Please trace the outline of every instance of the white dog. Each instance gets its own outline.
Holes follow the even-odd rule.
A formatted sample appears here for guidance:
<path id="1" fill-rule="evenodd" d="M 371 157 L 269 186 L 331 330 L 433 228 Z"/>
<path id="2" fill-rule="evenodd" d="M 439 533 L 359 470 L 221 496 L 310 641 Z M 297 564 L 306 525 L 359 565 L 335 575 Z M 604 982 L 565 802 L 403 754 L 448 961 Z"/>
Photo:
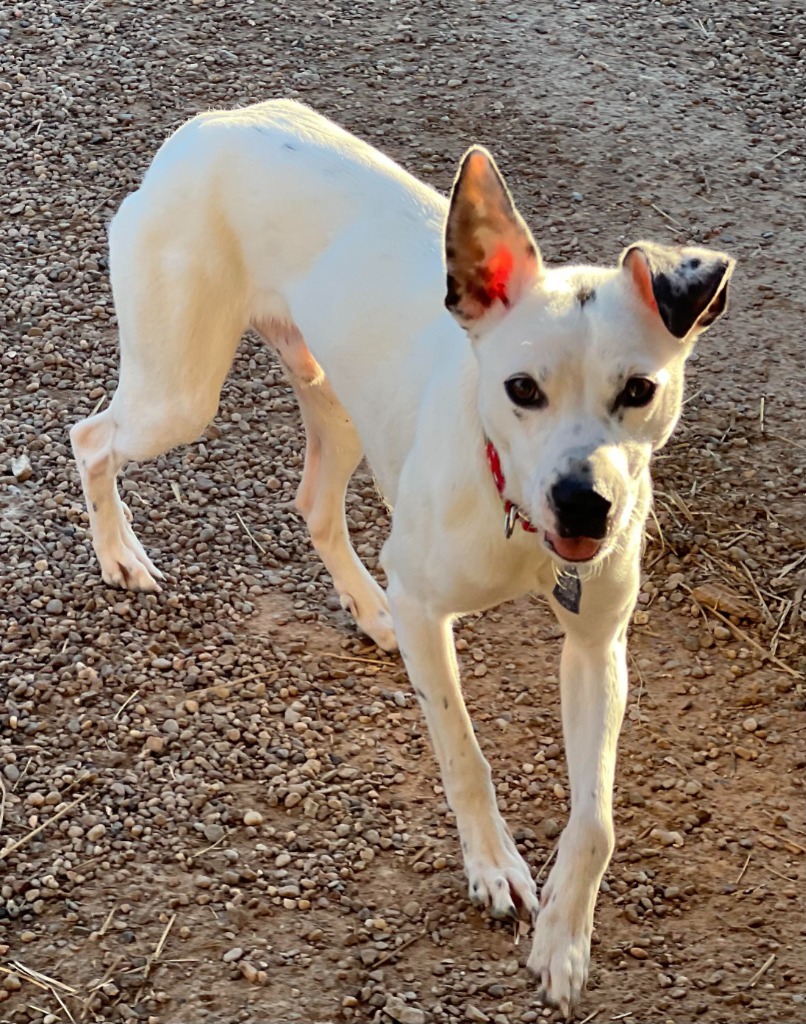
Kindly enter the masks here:
<path id="1" fill-rule="evenodd" d="M 724 311 L 733 260 L 719 252 L 636 243 L 623 253 L 617 267 L 546 267 L 488 152 L 472 147 L 462 162 L 449 202 L 373 149 L 310 110 L 293 102 L 273 101 L 234 111 L 205 113 L 188 122 L 159 150 L 138 192 L 125 199 L 110 228 L 111 274 L 120 329 L 121 382 L 108 409 L 77 424 L 71 434 L 104 581 L 154 591 L 160 575 L 134 535 L 114 480 L 124 462 L 148 459 L 198 437 L 218 408 L 220 390 L 244 330 L 252 326 L 277 351 L 299 399 L 307 437 L 305 465 L 297 501 L 317 550 L 360 629 L 387 651 L 399 647 L 428 723 L 449 803 L 456 817 L 472 899 L 499 916 L 514 914 L 536 921 L 529 966 L 539 977 L 546 997 L 568 1012 L 586 983 L 595 896 L 613 849 L 612 798 L 616 750 L 627 690 L 626 632 L 638 589 L 643 526 L 651 500 L 649 457 L 668 439 L 680 412 L 684 364 L 696 337 Z M 538 905 L 535 884 L 499 812 L 489 767 L 480 751 L 462 698 L 452 637 L 452 619 L 537 590 L 545 593 L 566 635 L 561 661 L 562 714 L 571 789 L 571 815 Z M 388 580 L 388 599 L 351 548 L 344 516 L 345 489 L 364 452 L 395 517 L 381 558 Z"/>

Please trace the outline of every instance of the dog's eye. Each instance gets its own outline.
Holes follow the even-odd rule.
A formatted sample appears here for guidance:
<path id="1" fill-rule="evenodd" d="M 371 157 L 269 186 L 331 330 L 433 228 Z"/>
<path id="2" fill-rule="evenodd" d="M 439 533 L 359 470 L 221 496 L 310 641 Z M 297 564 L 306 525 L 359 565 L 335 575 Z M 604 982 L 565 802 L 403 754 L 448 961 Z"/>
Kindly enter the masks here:
<path id="1" fill-rule="evenodd" d="M 617 405 L 624 407 L 640 408 L 649 404 L 654 396 L 658 385 L 649 378 L 636 376 L 629 378 L 618 398 Z"/>
<path id="2" fill-rule="evenodd" d="M 524 408 L 543 408 L 547 403 L 547 399 L 537 383 L 531 376 L 524 374 L 519 374 L 508 379 L 505 383 L 505 389 L 509 398 L 514 404 Z"/>

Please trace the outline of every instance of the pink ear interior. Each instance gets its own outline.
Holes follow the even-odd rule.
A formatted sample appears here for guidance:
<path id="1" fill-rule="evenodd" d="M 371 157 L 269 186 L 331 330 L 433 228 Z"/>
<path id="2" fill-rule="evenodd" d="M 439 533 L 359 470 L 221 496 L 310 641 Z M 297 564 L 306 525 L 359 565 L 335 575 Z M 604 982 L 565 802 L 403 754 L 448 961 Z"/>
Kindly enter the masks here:
<path id="1" fill-rule="evenodd" d="M 626 262 L 640 296 L 650 311 L 657 314 L 658 309 L 653 290 L 651 273 L 646 258 L 635 248 L 628 254 Z"/>
<path id="2" fill-rule="evenodd" d="M 508 293 L 508 286 L 514 267 L 514 257 L 510 249 L 501 243 L 494 251 L 488 262 L 487 269 L 489 275 L 487 289 L 490 303 L 496 299 L 500 300 L 507 308 L 510 304 Z"/>

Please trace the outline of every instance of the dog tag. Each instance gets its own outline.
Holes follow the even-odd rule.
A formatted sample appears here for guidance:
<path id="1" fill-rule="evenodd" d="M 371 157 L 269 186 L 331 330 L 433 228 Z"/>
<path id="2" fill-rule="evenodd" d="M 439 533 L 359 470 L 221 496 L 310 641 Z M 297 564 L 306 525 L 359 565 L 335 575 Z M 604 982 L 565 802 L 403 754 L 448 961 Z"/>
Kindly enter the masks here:
<path id="1" fill-rule="evenodd" d="M 581 581 L 575 568 L 560 574 L 552 593 L 556 601 L 565 609 L 575 614 L 579 613 L 581 597 Z"/>

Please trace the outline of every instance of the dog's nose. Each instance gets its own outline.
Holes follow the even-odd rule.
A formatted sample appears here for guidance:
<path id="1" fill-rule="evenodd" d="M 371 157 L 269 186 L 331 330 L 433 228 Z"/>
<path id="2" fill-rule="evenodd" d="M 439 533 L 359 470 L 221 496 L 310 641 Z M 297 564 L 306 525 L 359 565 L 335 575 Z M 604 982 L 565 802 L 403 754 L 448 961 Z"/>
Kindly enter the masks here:
<path id="1" fill-rule="evenodd" d="M 611 502 L 601 495 L 591 486 L 589 481 L 573 476 L 561 477 L 551 489 L 551 500 L 556 516 L 559 535 L 566 538 L 584 537 L 594 539 L 602 539 L 606 535 L 608 515 L 611 507 Z"/>

